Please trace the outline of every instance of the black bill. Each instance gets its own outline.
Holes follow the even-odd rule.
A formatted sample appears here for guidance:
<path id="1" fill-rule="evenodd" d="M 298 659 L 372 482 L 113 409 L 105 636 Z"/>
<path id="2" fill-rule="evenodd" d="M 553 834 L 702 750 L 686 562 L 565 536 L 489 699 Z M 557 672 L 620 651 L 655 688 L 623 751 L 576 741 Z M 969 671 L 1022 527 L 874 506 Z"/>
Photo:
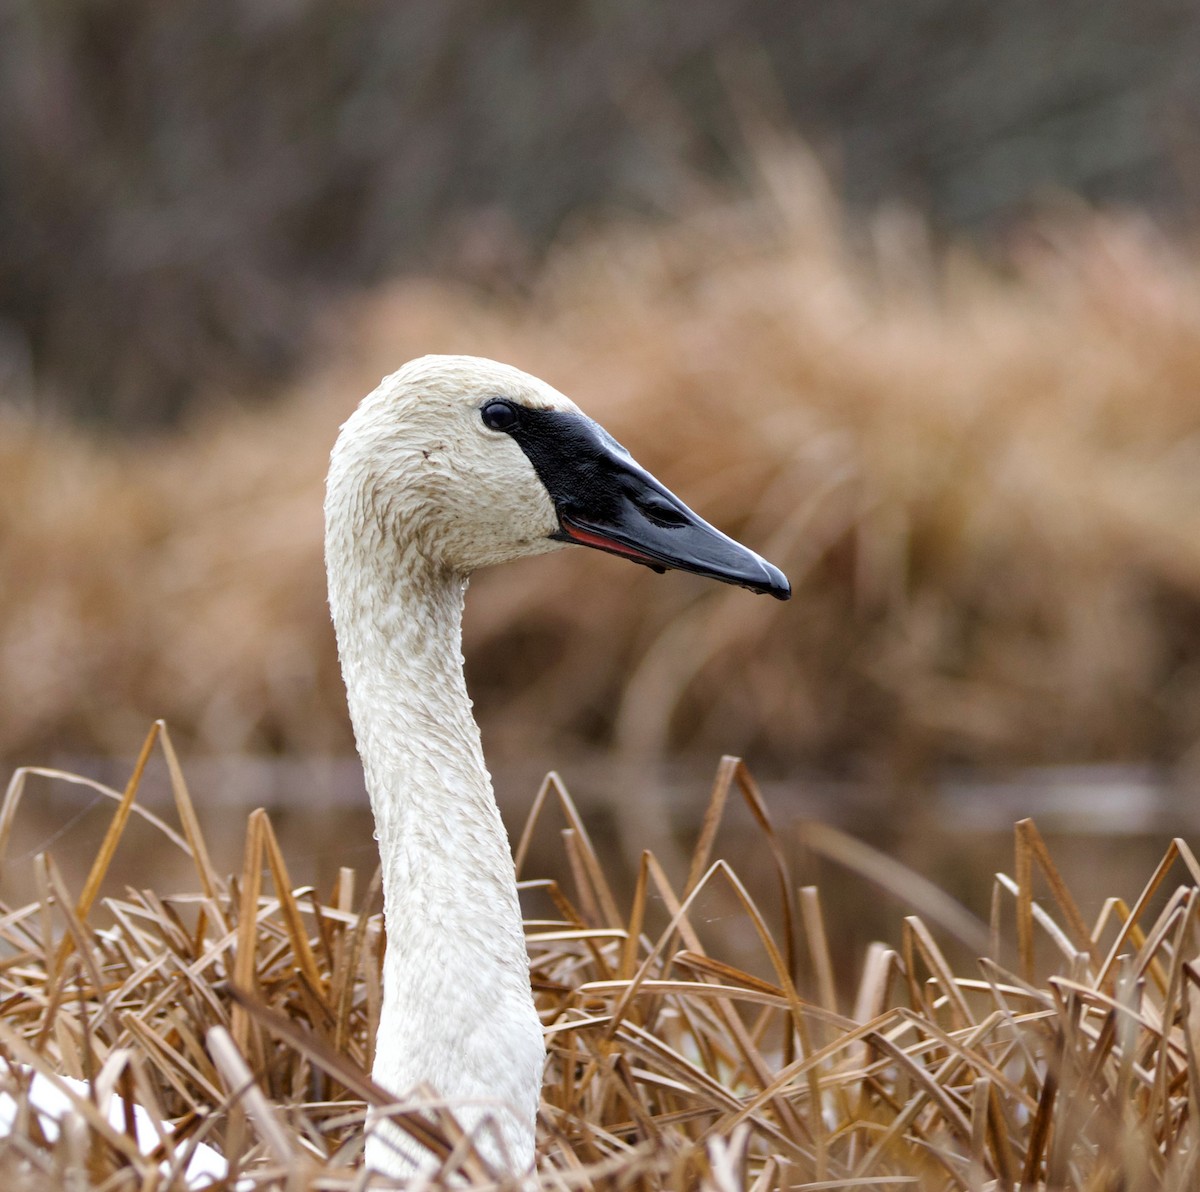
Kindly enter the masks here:
<path id="1" fill-rule="evenodd" d="M 552 537 L 617 554 L 661 571 L 669 568 L 687 571 L 786 600 L 791 594 L 790 582 L 778 568 L 705 522 L 643 468 L 603 428 L 583 415 L 510 404 L 517 420 L 505 429 L 528 456 L 555 505 L 561 528 Z"/>

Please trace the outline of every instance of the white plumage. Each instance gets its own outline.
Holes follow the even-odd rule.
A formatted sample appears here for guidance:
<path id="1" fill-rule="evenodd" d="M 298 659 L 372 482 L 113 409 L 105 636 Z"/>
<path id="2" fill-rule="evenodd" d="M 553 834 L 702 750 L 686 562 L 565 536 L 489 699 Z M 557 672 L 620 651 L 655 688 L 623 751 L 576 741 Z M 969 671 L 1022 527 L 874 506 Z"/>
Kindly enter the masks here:
<path id="1" fill-rule="evenodd" d="M 379 1084 L 400 1097 L 423 1083 L 454 1103 L 460 1123 L 476 1134 L 482 1155 L 503 1171 L 526 1172 L 534 1163 L 535 1122 L 546 1051 L 528 979 L 528 963 L 509 843 L 495 803 L 463 677 L 461 618 L 468 577 L 476 568 L 550 550 L 571 539 L 658 567 L 680 567 L 786 598 L 789 590 L 782 574 L 693 515 L 562 394 L 516 369 L 475 357 L 430 357 L 414 360 L 380 384 L 343 426 L 332 454 L 325 506 L 329 598 L 351 715 L 372 805 L 381 857 L 387 937 L 383 1000 L 373 1073 Z M 389 1124 L 376 1124 L 367 1134 L 367 1163 L 382 1172 L 405 1175 L 424 1161 L 420 1148 Z"/>
<path id="2" fill-rule="evenodd" d="M 82 1116 L 78 1103 L 95 1097 L 98 1110 L 117 1133 L 124 1134 L 127 1128 L 126 1103 L 100 1080 L 94 1088 L 87 1083 L 70 1077 L 33 1072 L 18 1065 L 11 1065 L 3 1076 L 14 1083 L 14 1089 L 0 1088 L 0 1136 L 8 1136 L 16 1126 L 20 1109 L 14 1082 L 19 1079 L 25 1084 L 28 1107 L 38 1117 L 38 1126 L 48 1141 L 56 1140 L 64 1122 Z M 218 1152 L 204 1143 L 179 1143 L 177 1161 L 187 1159 L 179 1168 L 165 1160 L 159 1166 L 164 1176 L 180 1173 L 187 1187 L 200 1189 L 228 1178 L 228 1164 Z M 145 1154 L 152 1154 L 164 1141 L 159 1129 L 170 1130 L 139 1105 L 133 1105 L 132 1116 L 137 1147 Z"/>
<path id="3" fill-rule="evenodd" d="M 383 1000 L 373 1076 L 386 1089 L 401 1095 L 423 1082 L 461 1105 L 457 1115 L 469 1130 L 491 1113 L 499 1135 L 480 1138 L 481 1153 L 505 1169 L 531 1167 L 545 1045 L 530 991 L 527 957 L 509 842 L 495 803 L 462 673 L 461 619 L 467 576 L 479 566 L 555 547 L 546 537 L 557 525 L 550 498 L 515 442 L 498 440 L 478 419 L 478 400 L 493 388 L 528 402 L 572 406 L 559 394 L 512 369 L 480 361 L 424 358 L 386 379 L 344 425 L 332 456 L 325 508 L 329 596 L 354 728 L 374 813 L 382 866 L 387 941 Z M 416 1153 L 408 1138 L 394 1129 L 371 1134 L 367 1162 L 383 1171 L 405 1173 Z"/>

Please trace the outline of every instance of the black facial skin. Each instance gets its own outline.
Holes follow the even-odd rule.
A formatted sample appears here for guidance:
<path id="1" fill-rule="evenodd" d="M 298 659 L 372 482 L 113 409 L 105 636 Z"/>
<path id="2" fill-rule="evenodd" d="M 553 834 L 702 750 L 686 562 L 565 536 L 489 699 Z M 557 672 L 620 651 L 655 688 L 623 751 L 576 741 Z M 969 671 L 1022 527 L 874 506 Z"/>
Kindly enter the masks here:
<path id="1" fill-rule="evenodd" d="M 550 537 L 611 552 L 661 571 L 668 568 L 681 569 L 786 600 L 792 594 L 789 582 L 779 569 L 702 520 L 634 460 L 624 448 L 596 423 L 580 414 L 527 407 L 496 396 L 481 403 L 480 415 L 485 427 L 511 436 L 527 456 L 554 503 L 561 528 Z"/>

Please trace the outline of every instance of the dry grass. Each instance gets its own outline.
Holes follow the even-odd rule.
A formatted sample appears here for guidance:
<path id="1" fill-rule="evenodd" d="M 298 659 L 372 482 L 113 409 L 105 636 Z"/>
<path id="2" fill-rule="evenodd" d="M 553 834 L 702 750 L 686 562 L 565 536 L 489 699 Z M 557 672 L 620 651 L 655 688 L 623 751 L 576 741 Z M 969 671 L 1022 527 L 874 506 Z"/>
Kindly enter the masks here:
<path id="1" fill-rule="evenodd" d="M 516 850 L 520 864 L 532 834 L 558 825 L 573 881 L 563 886 L 522 873 L 532 974 L 551 1049 L 539 1131 L 539 1186 L 648 1189 L 905 1188 L 1187 1189 L 1196 1185 L 1198 1072 L 1196 999 L 1200 865 L 1184 843 L 1174 842 L 1133 907 L 1111 898 L 1094 924 L 1084 922 L 1030 821 L 1017 824 L 1014 877 L 997 876 L 988 927 L 958 909 L 959 933 L 983 958 L 957 976 L 950 958 L 964 943 L 914 915 L 905 920 L 902 946 L 867 950 L 852 1000 L 838 999 L 816 889 L 795 891 L 755 784 L 738 761 L 723 761 L 686 881 L 675 887 L 648 853 L 627 907 L 620 904 L 565 791 L 549 777 Z M 171 770 L 179 825 L 162 825 L 163 847 L 182 848 L 195 866 L 197 893 L 170 897 L 144 889 L 104 895 L 105 873 L 136 803 L 141 770 L 156 740 L 153 732 L 124 793 L 82 891 L 69 889 L 49 857 L 37 858 L 41 897 L 0 916 L 0 1051 L 26 1065 L 105 1081 L 179 1124 L 170 1144 L 180 1164 L 192 1137 L 220 1148 L 251 1187 L 357 1188 L 364 1105 L 380 1096 L 367 1077 L 378 1010 L 382 935 L 375 886 L 344 870 L 328 898 L 293 886 L 265 815 L 250 816 L 242 871 L 228 879 L 215 870 L 166 731 L 158 738 Z M 13 1134 L 0 1151 L 7 1187 L 107 1189 L 154 1187 L 155 1165 L 85 1103 L 81 1125 L 48 1146 L 31 1128 Z M 715 852 L 724 806 L 740 796 L 754 812 L 779 880 L 781 906 L 760 909 Z M 473 1187 L 493 1182 L 443 1111 L 407 1109 L 405 1120 Z M 705 946 L 714 898 L 761 946 L 759 972 L 729 965 Z M 27 776 L 18 771 L 0 815 L 0 845 L 8 840 Z M 817 845 L 836 857 L 845 842 L 814 830 Z"/>
<path id="2" fill-rule="evenodd" d="M 166 715 L 188 751 L 351 749 L 321 581 L 319 506 L 326 456 L 338 422 L 381 375 L 421 351 L 473 351 L 514 361 L 572 393 L 694 506 L 783 565 L 799 591 L 788 607 L 678 575 L 660 578 L 580 550 L 479 576 L 468 609 L 466 653 L 489 748 L 561 761 L 581 741 L 641 757 L 664 748 L 743 752 L 772 765 L 881 763 L 909 775 L 937 763 L 1131 758 L 1194 763 L 1200 708 L 1200 264 L 1195 247 L 1168 242 L 1143 220 L 1068 209 L 1014 232 L 1009 249 L 990 265 L 968 250 L 931 247 L 918 220 L 893 212 L 850 232 L 809 161 L 792 146 L 765 147 L 758 190 L 744 200 L 705 200 L 671 226 L 596 228 L 554 255 L 529 293 L 500 297 L 436 282 L 407 281 L 338 316 L 345 354 L 268 412 L 217 412 L 178 438 L 134 450 L 8 415 L 0 449 L 0 757 L 24 761 L 64 750 L 122 753 L 148 720 Z"/>

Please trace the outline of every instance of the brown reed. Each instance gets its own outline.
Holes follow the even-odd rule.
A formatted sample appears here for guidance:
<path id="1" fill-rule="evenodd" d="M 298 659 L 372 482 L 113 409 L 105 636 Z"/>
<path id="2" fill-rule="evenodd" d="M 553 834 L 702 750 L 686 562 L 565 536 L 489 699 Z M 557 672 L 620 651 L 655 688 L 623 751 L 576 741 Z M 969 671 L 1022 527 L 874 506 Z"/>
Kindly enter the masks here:
<path id="1" fill-rule="evenodd" d="M 1086 923 L 1031 820 L 1017 824 L 1014 876 L 996 876 L 988 925 L 962 920 L 979 957 L 964 975 L 954 970 L 944 933 L 915 914 L 905 919 L 899 948 L 869 947 L 848 997 L 836 990 L 818 890 L 795 891 L 768 810 L 743 764 L 723 760 L 686 879 L 676 887 L 647 852 L 628 903 L 612 888 L 570 797 L 554 774 L 546 778 L 515 851 L 520 870 L 534 833 L 558 828 L 572 880 L 564 884 L 520 873 L 533 982 L 551 1050 L 540 1117 L 537 1186 L 547 1189 L 957 1189 L 1190 1189 L 1197 1179 L 1197 1020 L 1200 866 L 1185 842 L 1173 841 L 1133 906 L 1109 898 L 1094 923 Z M 163 1157 L 182 1165 L 192 1138 L 217 1146 L 242 1188 L 347 1189 L 364 1187 L 359 1163 L 365 1106 L 388 1102 L 367 1075 L 379 1009 L 382 935 L 377 885 L 344 868 L 327 896 L 293 885 L 265 814 L 249 816 L 243 867 L 230 878 L 215 869 L 170 738 L 160 724 L 150 735 L 125 791 L 106 790 L 116 807 L 83 889 L 72 891 L 49 855 L 36 858 L 40 895 L 28 905 L 0 908 L 0 1054 L 24 1068 L 108 1081 L 176 1126 L 159 1154 L 144 1156 L 85 1099 L 77 1122 L 50 1145 L 26 1117 L 0 1146 L 6 1188 L 123 1189 L 180 1186 L 157 1175 Z M 153 819 L 137 803 L 140 775 L 154 747 L 166 755 L 179 825 L 156 821 L 165 847 L 182 849 L 195 869 L 196 893 L 106 892 L 106 872 L 132 814 Z M 396 1116 L 443 1161 L 431 1187 L 498 1185 L 433 1095 L 407 1103 Z M 740 797 L 754 814 L 779 883 L 780 906 L 760 908 L 716 851 L 725 806 Z M 705 901 L 717 892 L 735 903 L 745 933 L 760 944 L 761 972 L 730 964 L 706 946 Z M 31 769 L 15 774 L 0 812 L 0 858 L 4 855 Z M 830 858 L 838 855 L 837 839 L 813 837 Z M 23 1096 L 17 1069 L 1 1081 Z"/>

